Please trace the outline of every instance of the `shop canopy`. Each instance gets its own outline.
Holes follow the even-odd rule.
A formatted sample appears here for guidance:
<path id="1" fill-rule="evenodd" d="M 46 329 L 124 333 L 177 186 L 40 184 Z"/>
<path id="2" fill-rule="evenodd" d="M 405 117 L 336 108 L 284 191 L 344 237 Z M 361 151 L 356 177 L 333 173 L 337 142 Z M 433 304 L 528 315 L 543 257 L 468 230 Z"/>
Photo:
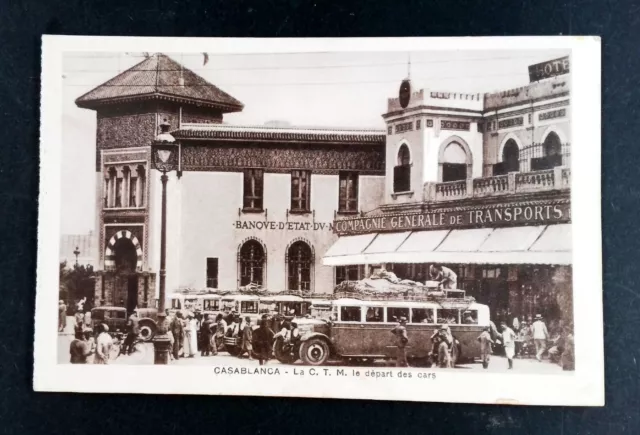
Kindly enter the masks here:
<path id="1" fill-rule="evenodd" d="M 386 233 L 346 236 L 340 237 L 336 243 L 330 247 L 323 259 L 323 264 L 330 266 L 390 263 L 432 263 L 475 264 L 538 264 L 571 265 L 571 224 L 557 224 L 545 226 L 523 226 L 503 228 L 484 228 Z"/>

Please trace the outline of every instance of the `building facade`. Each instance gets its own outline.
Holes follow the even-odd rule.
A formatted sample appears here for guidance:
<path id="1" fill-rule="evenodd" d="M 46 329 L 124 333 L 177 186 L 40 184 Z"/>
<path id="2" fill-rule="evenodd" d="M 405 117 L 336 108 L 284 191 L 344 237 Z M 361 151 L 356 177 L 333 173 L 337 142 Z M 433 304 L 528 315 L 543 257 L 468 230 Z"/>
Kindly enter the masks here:
<path id="1" fill-rule="evenodd" d="M 97 111 L 96 201 L 99 254 L 95 301 L 131 308 L 154 305 L 159 265 L 161 175 L 150 166 L 150 146 L 162 122 L 168 122 L 179 145 L 179 170 L 170 174 L 167 188 L 167 291 L 210 288 L 231 291 L 252 283 L 272 291 L 294 290 L 329 294 L 339 281 L 360 279 L 376 266 L 395 271 L 402 278 L 425 280 L 428 265 L 437 261 L 458 271 L 459 285 L 497 313 L 531 315 L 538 310 L 561 317 L 571 302 L 570 165 L 570 76 L 551 77 L 520 88 L 492 94 L 466 94 L 414 88 L 409 80 L 403 81 L 398 97 L 388 99 L 388 112 L 382 115 L 387 127 L 379 130 L 275 126 L 237 126 L 224 123 L 224 114 L 243 110 L 240 102 L 166 56 L 158 53 L 77 99 L 78 106 Z"/>
<path id="2" fill-rule="evenodd" d="M 458 287 L 490 307 L 493 318 L 498 320 L 527 319 L 540 313 L 553 320 L 572 322 L 570 168 L 570 120 L 571 100 L 568 59 L 562 59 L 563 73 L 517 88 L 489 94 L 470 94 L 422 89 L 415 91 L 410 80 L 403 81 L 397 97 L 388 99 L 388 111 L 383 117 L 387 125 L 386 149 L 385 196 L 381 206 L 364 217 L 340 219 L 333 223 L 340 238 L 325 255 L 324 264 L 347 267 L 366 275 L 374 268 L 384 268 L 397 274 L 400 279 L 427 280 L 431 263 L 447 266 L 458 274 Z"/>

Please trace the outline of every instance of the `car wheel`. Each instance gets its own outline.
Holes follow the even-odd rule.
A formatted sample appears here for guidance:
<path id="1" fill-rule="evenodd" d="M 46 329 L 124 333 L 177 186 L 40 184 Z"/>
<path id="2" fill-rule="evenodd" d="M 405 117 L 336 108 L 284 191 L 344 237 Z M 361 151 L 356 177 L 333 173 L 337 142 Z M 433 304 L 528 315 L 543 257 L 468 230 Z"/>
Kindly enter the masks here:
<path id="1" fill-rule="evenodd" d="M 285 346 L 285 342 L 282 338 L 278 338 L 275 343 L 273 348 L 274 352 L 274 355 L 278 361 L 284 364 L 293 364 L 297 359 L 295 355 L 290 351 L 288 346 Z"/>
<path id="2" fill-rule="evenodd" d="M 156 332 L 156 325 L 151 321 L 142 321 L 139 325 L 139 335 L 142 340 L 146 342 L 151 340 L 154 336 Z"/>
<path id="3" fill-rule="evenodd" d="M 329 347 L 325 340 L 318 338 L 313 338 L 304 342 L 300 350 L 300 355 L 304 364 L 317 366 L 322 365 L 329 359 Z"/>

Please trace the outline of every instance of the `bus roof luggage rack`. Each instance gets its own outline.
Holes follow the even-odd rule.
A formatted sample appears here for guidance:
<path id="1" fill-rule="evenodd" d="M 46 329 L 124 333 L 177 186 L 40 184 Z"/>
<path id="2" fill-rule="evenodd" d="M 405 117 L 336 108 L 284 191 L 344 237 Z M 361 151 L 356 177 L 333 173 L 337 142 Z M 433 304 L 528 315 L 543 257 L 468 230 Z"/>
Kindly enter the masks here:
<path id="1" fill-rule="evenodd" d="M 448 290 L 454 292 L 450 298 L 447 292 L 442 291 L 436 292 L 431 292 L 419 294 L 413 293 L 405 293 L 407 294 L 393 292 L 391 293 L 373 293 L 351 292 L 338 292 L 334 293 L 332 299 L 348 298 L 352 299 L 378 301 L 404 301 L 431 302 L 442 303 L 440 302 L 456 303 L 462 306 L 467 306 L 471 303 L 475 302 L 475 298 L 465 296 L 464 290 L 456 290 L 458 291 Z"/>

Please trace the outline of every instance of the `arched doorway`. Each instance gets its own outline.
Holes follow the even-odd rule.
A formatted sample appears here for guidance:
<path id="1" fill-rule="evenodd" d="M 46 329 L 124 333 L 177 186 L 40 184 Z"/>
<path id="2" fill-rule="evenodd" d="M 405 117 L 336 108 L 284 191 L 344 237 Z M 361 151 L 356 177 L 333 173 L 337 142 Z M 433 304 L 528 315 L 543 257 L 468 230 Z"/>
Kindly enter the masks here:
<path id="1" fill-rule="evenodd" d="M 303 241 L 297 241 L 291 245 L 287 251 L 287 259 L 286 259 L 288 275 L 288 290 L 311 291 L 311 282 L 313 263 L 314 259 L 311 247 Z"/>
<path id="2" fill-rule="evenodd" d="M 118 293 L 118 297 L 115 301 L 117 305 L 126 307 L 127 312 L 131 312 L 138 306 L 138 278 L 136 271 L 138 256 L 136 248 L 133 242 L 129 238 L 123 237 L 116 241 L 113 247 L 113 251 L 116 273 L 116 285 Z"/>
<path id="3" fill-rule="evenodd" d="M 239 268 L 239 286 L 245 286 L 252 283 L 263 286 L 264 282 L 265 256 L 265 251 L 261 243 L 256 240 L 252 239 L 247 241 L 240 247 L 238 256 Z"/>
<path id="4" fill-rule="evenodd" d="M 502 160 L 504 171 L 505 173 L 512 172 L 519 172 L 519 149 L 517 144 L 514 139 L 509 139 L 505 144 L 502 154 Z"/>
<path id="5" fill-rule="evenodd" d="M 467 178 L 467 168 L 468 156 L 463 146 L 454 140 L 446 145 L 442 154 L 440 163 L 442 167 L 442 182 L 446 182 L 464 180 Z"/>

